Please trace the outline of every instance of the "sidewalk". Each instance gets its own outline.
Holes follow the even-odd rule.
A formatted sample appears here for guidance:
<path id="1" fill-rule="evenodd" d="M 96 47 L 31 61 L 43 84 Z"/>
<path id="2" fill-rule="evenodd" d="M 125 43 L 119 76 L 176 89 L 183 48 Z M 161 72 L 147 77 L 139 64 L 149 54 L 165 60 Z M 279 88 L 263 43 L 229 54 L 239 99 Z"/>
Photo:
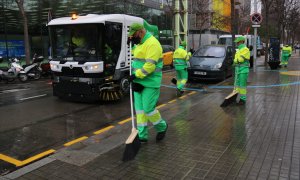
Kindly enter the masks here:
<path id="1" fill-rule="evenodd" d="M 248 98 L 246 106 L 240 106 L 234 105 L 224 108 L 219 107 L 226 95 L 230 93 L 232 89 L 222 87 L 222 86 L 203 92 L 192 93 L 169 103 L 160 108 L 162 116 L 169 124 L 168 134 L 162 143 L 155 143 L 155 130 L 150 128 L 150 142 L 142 146 L 135 160 L 123 164 L 121 160 L 124 149 L 124 142 L 130 131 L 130 122 L 123 127 L 117 127 L 99 136 L 91 137 L 85 141 L 61 150 L 55 154 L 1 178 L 6 179 L 16 178 L 22 180 L 55 179 L 179 179 L 293 179 L 300 179 L 299 173 L 300 147 L 300 73 L 300 62 L 299 55 L 295 54 L 291 59 L 288 67 L 272 71 L 259 65 L 256 73 L 251 72 L 249 79 Z"/>

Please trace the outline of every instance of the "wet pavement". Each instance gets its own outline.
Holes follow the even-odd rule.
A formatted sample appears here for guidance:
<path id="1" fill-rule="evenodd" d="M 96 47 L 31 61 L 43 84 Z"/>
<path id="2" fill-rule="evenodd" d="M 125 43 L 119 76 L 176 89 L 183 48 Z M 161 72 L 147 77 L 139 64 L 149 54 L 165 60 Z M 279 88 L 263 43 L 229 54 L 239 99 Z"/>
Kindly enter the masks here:
<path id="1" fill-rule="evenodd" d="M 155 130 L 150 128 L 150 139 L 147 144 L 143 144 L 135 160 L 125 163 L 121 161 L 122 155 L 125 147 L 124 143 L 130 132 L 131 126 L 129 122 L 123 124 L 119 121 L 128 117 L 129 113 L 122 115 L 124 109 L 115 110 L 112 114 L 117 116 L 102 118 L 107 119 L 102 126 L 108 126 L 112 128 L 97 135 L 85 134 L 89 138 L 73 145 L 58 149 L 54 154 L 42 159 L 3 177 L 5 179 L 138 179 L 299 179 L 300 140 L 300 106 L 299 102 L 300 92 L 300 75 L 297 71 L 300 67 L 299 57 L 292 56 L 289 67 L 272 71 L 259 65 L 256 73 L 251 72 L 249 77 L 248 100 L 245 106 L 232 105 L 225 108 L 219 107 L 226 95 L 230 93 L 232 84 L 229 80 L 217 86 L 213 85 L 200 86 L 189 85 L 185 97 L 175 98 L 174 89 L 165 81 L 161 93 L 165 99 L 160 101 L 161 106 L 159 108 L 163 117 L 169 124 L 167 136 L 163 142 L 155 143 Z M 83 114 L 79 113 L 64 117 L 64 121 L 58 119 L 57 123 L 65 124 L 71 119 L 75 121 L 68 134 L 74 133 L 74 127 L 84 126 L 91 112 L 82 110 Z M 99 111 L 99 117 L 105 117 L 104 113 L 115 108 L 115 105 L 101 111 L 99 107 L 86 108 L 92 111 Z M 99 120 L 94 125 L 100 127 Z M 61 126 L 67 128 L 66 124 Z"/>
<path id="2" fill-rule="evenodd" d="M 84 103 L 76 103 L 62 100 L 52 96 L 52 89 L 50 79 L 42 79 L 38 81 L 29 81 L 26 83 L 20 83 L 16 82 L 8 84 L 2 83 L 0 89 L 0 97 L 1 101 L 0 108 L 1 115 L 0 128 L 0 154 L 14 158 L 17 160 L 25 160 L 50 149 L 58 149 L 62 148 L 64 143 L 71 141 L 79 137 L 92 135 L 94 130 L 98 130 L 108 125 L 128 118 L 130 115 L 129 97 L 126 97 L 120 101 L 108 103 L 94 103 L 90 104 Z M 175 98 L 175 90 L 164 87 L 158 105 L 165 103 Z M 0 163 L 0 174 L 11 171 L 16 169 L 15 165 L 1 160 Z M 166 78 L 165 83 L 170 83 L 169 79 L 173 76 L 174 72 L 168 71 L 164 73 Z"/>

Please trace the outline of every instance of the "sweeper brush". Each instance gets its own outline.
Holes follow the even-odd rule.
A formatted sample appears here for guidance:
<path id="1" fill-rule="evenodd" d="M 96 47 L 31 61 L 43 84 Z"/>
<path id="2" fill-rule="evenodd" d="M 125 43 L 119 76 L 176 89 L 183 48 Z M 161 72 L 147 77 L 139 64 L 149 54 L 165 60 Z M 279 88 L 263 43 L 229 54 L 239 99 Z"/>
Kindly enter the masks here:
<path id="1" fill-rule="evenodd" d="M 119 100 L 124 96 L 122 92 L 118 86 L 110 85 L 111 86 L 107 86 L 100 88 L 99 100 L 100 99 L 102 101 L 115 101 Z"/>

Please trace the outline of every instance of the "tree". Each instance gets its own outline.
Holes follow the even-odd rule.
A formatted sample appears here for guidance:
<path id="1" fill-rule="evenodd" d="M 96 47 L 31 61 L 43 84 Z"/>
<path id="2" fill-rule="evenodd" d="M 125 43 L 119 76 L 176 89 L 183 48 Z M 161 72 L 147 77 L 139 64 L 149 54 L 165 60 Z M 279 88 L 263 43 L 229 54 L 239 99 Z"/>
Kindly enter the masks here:
<path id="1" fill-rule="evenodd" d="M 238 30 L 238 34 L 243 34 L 247 33 L 249 27 L 249 30 L 251 26 L 250 17 L 249 18 L 251 7 L 251 3 L 246 3 L 244 4 L 240 4 L 238 5 L 239 9 L 239 14 L 238 23 L 239 25 Z"/>
<path id="2" fill-rule="evenodd" d="M 191 21 L 190 24 L 190 29 L 199 30 L 200 32 L 199 42 L 199 46 L 201 46 L 201 35 L 203 30 L 209 28 L 212 17 L 212 12 L 209 10 L 210 0 L 193 0 L 189 2 L 189 12 L 190 16 L 192 15 Z"/>
<path id="3" fill-rule="evenodd" d="M 269 20 L 269 16 L 271 8 L 274 2 L 274 0 L 261 0 L 262 2 L 265 14 L 264 15 L 265 18 L 264 18 L 266 29 L 266 39 L 265 37 L 266 43 L 266 49 L 267 47 L 265 54 L 265 65 L 267 65 L 268 57 L 268 44 L 270 37 Z"/>
<path id="4" fill-rule="evenodd" d="M 30 62 L 30 47 L 29 42 L 28 25 L 28 21 L 24 8 L 24 0 L 15 0 L 15 1 L 17 4 L 23 19 L 24 36 L 25 50 L 26 64 L 29 64 Z"/>

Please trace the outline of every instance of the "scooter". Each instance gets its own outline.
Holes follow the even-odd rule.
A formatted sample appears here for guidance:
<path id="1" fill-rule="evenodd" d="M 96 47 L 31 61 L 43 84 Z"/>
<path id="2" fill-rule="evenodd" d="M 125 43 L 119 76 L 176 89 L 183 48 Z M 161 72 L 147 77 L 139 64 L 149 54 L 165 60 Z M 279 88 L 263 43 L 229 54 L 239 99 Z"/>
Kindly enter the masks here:
<path id="1" fill-rule="evenodd" d="M 19 60 L 16 58 L 12 58 L 10 59 L 9 60 L 9 64 L 10 66 L 8 70 L 6 71 L 0 70 L 0 81 L 5 81 L 6 83 L 11 82 L 12 82 L 17 78 L 22 82 L 28 81 L 27 80 L 28 78 L 26 74 L 23 69 L 23 67 L 19 64 Z M 3 59 L 0 55 L 0 62 L 4 60 Z"/>
<path id="2" fill-rule="evenodd" d="M 43 56 L 39 56 L 37 57 L 36 53 L 33 58 L 33 62 L 32 63 L 28 65 L 24 65 L 23 67 L 25 72 L 28 77 L 33 79 L 36 80 L 40 79 L 42 71 L 41 66 L 40 68 L 40 64 L 44 59 L 44 57 Z"/>

